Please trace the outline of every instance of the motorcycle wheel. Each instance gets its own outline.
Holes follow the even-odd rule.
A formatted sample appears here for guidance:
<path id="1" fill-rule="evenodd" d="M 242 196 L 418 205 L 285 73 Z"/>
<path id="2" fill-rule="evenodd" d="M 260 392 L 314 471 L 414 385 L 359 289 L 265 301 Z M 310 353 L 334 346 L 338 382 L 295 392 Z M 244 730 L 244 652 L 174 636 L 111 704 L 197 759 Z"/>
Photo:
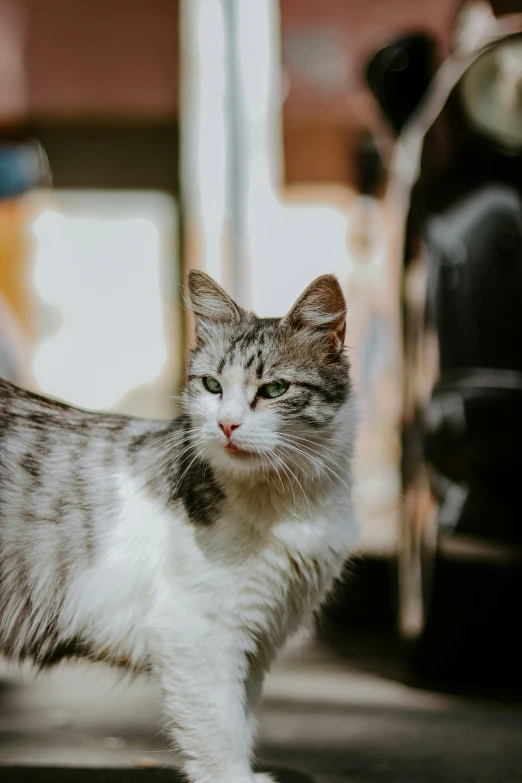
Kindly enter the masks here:
<path id="1" fill-rule="evenodd" d="M 415 672 L 424 679 L 450 681 L 456 679 L 497 678 L 519 672 L 522 649 L 519 630 L 519 609 L 522 592 L 522 553 L 514 548 L 480 539 L 443 533 L 437 529 L 437 508 L 430 494 L 426 475 L 420 471 L 416 482 L 405 498 L 404 504 L 399 559 L 399 623 L 402 636 L 407 640 L 411 662 Z"/>

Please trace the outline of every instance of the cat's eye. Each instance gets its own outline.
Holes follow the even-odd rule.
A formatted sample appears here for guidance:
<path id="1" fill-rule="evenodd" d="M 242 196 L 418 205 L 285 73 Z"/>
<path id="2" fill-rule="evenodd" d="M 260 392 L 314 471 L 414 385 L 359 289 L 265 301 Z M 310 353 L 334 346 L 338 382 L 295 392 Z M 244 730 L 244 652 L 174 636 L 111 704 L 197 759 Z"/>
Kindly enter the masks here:
<path id="1" fill-rule="evenodd" d="M 222 392 L 222 387 L 220 383 L 214 378 L 210 376 L 206 376 L 202 378 L 203 384 L 208 391 L 214 394 L 218 394 Z"/>
<path id="2" fill-rule="evenodd" d="M 273 381 L 263 385 L 258 390 L 258 394 L 263 397 L 268 398 L 275 398 L 280 396 L 286 392 L 290 384 L 282 379 L 277 381 Z"/>

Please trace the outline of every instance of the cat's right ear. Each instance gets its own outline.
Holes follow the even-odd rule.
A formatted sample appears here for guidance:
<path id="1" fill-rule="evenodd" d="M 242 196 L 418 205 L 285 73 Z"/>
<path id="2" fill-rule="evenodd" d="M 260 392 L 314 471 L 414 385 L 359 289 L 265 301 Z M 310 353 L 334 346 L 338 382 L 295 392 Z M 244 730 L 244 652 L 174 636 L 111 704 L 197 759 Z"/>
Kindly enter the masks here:
<path id="1" fill-rule="evenodd" d="M 195 316 L 196 324 L 196 330 L 200 335 L 217 323 L 227 323 L 234 324 L 240 322 L 242 311 L 226 293 L 209 275 L 200 271 L 193 270 L 189 272 L 188 283 L 189 304 Z"/>

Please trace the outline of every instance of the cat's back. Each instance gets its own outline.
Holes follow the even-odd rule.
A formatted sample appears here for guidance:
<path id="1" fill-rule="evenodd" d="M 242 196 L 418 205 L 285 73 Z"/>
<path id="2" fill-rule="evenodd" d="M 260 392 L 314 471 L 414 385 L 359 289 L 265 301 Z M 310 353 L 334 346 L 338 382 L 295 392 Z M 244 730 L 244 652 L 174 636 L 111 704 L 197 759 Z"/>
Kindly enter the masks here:
<path id="1" fill-rule="evenodd" d="M 0 378 L 0 525 L 6 524 L 6 510 L 11 518 L 25 514 L 57 523 L 63 520 L 73 508 L 91 516 L 95 506 L 106 504 L 112 479 L 123 471 L 137 473 L 143 468 L 141 456 L 143 449 L 168 432 L 176 423 L 83 410 L 26 390 Z M 153 449 L 147 448 L 149 456 Z"/>
<path id="2" fill-rule="evenodd" d="M 98 432 L 106 434 L 117 433 L 133 420 L 124 416 L 99 413 L 77 408 L 57 400 L 45 397 L 17 386 L 10 382 L 0 378 L 0 440 L 15 435 L 19 440 L 37 433 L 42 437 L 47 436 L 56 440 L 69 438 L 83 439 Z"/>
<path id="3" fill-rule="evenodd" d="M 44 664 L 53 655 L 58 643 L 58 622 L 67 592 L 80 573 L 92 566 L 101 556 L 105 532 L 122 516 L 121 476 L 142 468 L 138 461 L 142 443 L 153 442 L 166 423 L 86 411 L 32 393 L 0 379 L 0 651 L 14 657 L 30 657 Z"/>
<path id="4" fill-rule="evenodd" d="M 26 515 L 27 520 L 38 517 L 58 521 L 75 500 L 74 505 L 85 505 L 90 483 L 101 467 L 106 469 L 113 462 L 118 452 L 118 438 L 128 426 L 126 417 L 109 416 L 81 410 L 22 389 L 6 381 L 0 380 L 0 524 L 6 524 L 6 512 L 10 520 Z"/>

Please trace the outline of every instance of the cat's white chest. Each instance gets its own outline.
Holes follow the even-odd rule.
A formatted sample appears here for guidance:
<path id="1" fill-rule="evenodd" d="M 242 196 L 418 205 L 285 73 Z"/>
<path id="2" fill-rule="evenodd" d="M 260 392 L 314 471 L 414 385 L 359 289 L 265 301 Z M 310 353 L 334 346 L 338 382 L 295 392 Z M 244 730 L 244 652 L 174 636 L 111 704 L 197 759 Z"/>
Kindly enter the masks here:
<path id="1" fill-rule="evenodd" d="M 301 616 L 306 609 L 317 605 L 338 575 L 354 541 L 353 523 L 349 516 L 350 506 L 342 502 L 330 504 L 325 513 L 318 509 L 316 514 L 304 520 L 292 514 L 264 527 L 261 519 L 257 532 L 239 516 L 224 518 L 208 529 L 201 530 L 182 517 L 173 518 L 171 529 L 175 529 L 176 544 L 169 548 L 171 559 L 164 559 L 164 572 L 161 576 L 165 598 L 174 607 L 181 602 L 193 607 L 194 612 L 219 619 L 227 616 L 232 624 L 258 625 L 273 623 L 276 616 L 289 622 L 290 615 Z"/>
<path id="2" fill-rule="evenodd" d="M 71 590 L 67 622 L 80 633 L 85 633 L 102 648 L 109 648 L 140 661 L 146 656 L 152 633 L 159 628 L 174 636 L 182 633 L 220 633 L 224 627 L 252 637 L 281 639 L 299 626 L 305 614 L 318 604 L 339 572 L 348 548 L 350 526 L 333 510 L 304 522 L 296 518 L 282 519 L 252 540 L 253 530 L 240 518 L 223 519 L 206 529 L 193 525 L 178 505 L 167 511 L 149 498 L 130 488 L 120 518 L 107 542 L 103 557 L 80 575 Z"/>
<path id="3" fill-rule="evenodd" d="M 208 573 L 208 582 L 201 588 L 207 599 L 206 612 L 211 605 L 217 619 L 227 616 L 232 624 L 258 637 L 269 634 L 280 639 L 297 629 L 306 615 L 318 605 L 340 572 L 353 537 L 346 529 L 336 530 L 339 520 L 331 517 L 326 518 L 319 515 L 305 522 L 294 518 L 279 521 L 262 540 L 263 544 L 257 547 L 253 546 L 244 558 L 225 560 L 219 564 L 214 574 Z"/>

